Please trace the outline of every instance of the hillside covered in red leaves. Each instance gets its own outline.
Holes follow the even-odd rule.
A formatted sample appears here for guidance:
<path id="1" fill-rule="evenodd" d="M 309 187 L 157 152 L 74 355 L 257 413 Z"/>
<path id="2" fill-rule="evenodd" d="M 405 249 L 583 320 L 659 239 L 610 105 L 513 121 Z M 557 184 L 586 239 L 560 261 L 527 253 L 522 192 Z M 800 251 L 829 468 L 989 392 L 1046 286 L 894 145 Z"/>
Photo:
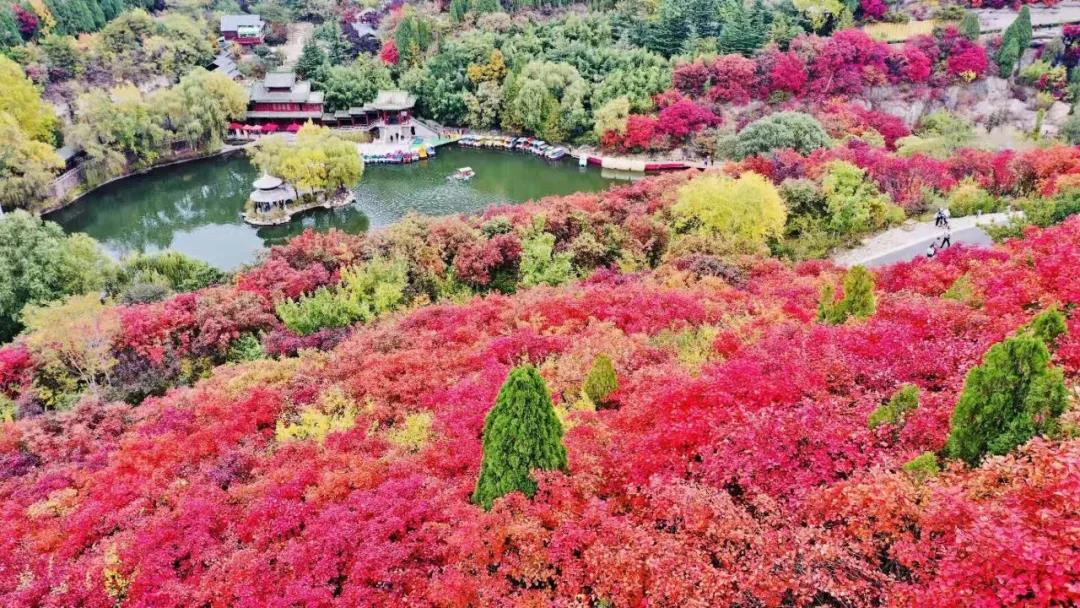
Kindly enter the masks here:
<path id="1" fill-rule="evenodd" d="M 955 250 L 876 272 L 877 312 L 868 320 L 832 326 L 815 321 L 821 285 L 839 283 L 843 271 L 820 261 L 794 265 L 764 258 L 725 268 L 691 258 L 633 274 L 599 270 L 581 282 L 414 307 L 342 333 L 331 350 L 301 350 L 298 356 L 219 366 L 203 380 L 132 405 L 87 398 L 70 411 L 9 422 L 0 447 L 0 602 L 7 606 L 615 606 L 1065 606 L 1080 601 L 1080 440 L 1038 437 L 1008 456 L 989 458 L 976 469 L 950 460 L 937 475 L 917 475 L 901 467 L 917 455 L 942 449 L 964 377 L 991 346 L 1052 304 L 1068 310 L 1080 300 L 1080 220 L 1074 219 L 989 251 Z M 534 499 L 510 494 L 486 512 L 468 501 L 480 466 L 482 422 L 511 366 L 524 361 L 538 365 L 563 419 L 570 473 L 544 473 Z M 266 284 L 287 258 L 329 259 L 315 247 L 326 239 L 308 234 L 231 286 L 148 306 L 171 311 L 150 319 L 139 306 L 119 311 L 131 348 L 152 367 L 177 349 L 215 349 L 235 327 L 272 323 L 256 302 L 274 290 L 299 293 L 298 278 Z M 620 387 L 603 408 L 582 407 L 575 395 L 597 354 L 613 359 Z M 871 427 L 867 417 L 906 383 L 919 387 L 919 405 L 898 423 Z M 1070 383 L 1080 369 L 1080 322 L 1072 320 L 1053 357 Z M 31 363 L 18 344 L 0 351 L 0 385 L 15 394 Z M 312 413 L 330 415 L 323 433 L 288 440 L 288 422 Z M 1063 426 L 1075 428 L 1077 412 L 1070 410 Z"/>

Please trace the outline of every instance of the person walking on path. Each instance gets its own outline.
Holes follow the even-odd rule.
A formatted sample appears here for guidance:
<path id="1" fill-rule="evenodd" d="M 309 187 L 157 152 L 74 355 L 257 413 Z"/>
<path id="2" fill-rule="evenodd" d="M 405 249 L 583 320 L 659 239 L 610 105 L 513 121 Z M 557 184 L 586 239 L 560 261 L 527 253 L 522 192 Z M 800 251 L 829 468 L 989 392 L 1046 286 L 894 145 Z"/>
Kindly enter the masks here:
<path id="1" fill-rule="evenodd" d="M 943 249 L 951 246 L 951 229 L 946 222 L 944 233 L 942 237 L 941 242 L 940 248 Z"/>
<path id="2" fill-rule="evenodd" d="M 943 209 L 939 208 L 935 216 L 935 227 L 940 227 L 945 220 L 945 215 Z"/>
<path id="3" fill-rule="evenodd" d="M 947 206 L 946 208 L 943 209 L 943 215 L 944 217 L 943 222 L 944 226 L 949 227 L 949 221 L 951 218 L 951 213 Z"/>

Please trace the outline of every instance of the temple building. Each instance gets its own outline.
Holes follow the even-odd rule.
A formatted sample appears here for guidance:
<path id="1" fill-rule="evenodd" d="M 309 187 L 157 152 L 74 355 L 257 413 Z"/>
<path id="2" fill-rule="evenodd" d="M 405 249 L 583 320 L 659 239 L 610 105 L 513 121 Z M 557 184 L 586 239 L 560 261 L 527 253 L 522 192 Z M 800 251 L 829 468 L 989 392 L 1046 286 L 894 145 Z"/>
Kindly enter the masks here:
<path id="1" fill-rule="evenodd" d="M 210 64 L 206 66 L 209 71 L 221 73 L 235 81 L 241 79 L 244 75 L 240 72 L 239 67 L 229 51 L 225 50 L 218 54 Z"/>
<path id="2" fill-rule="evenodd" d="M 252 85 L 249 91 L 249 109 L 246 115 L 246 120 L 251 123 L 302 123 L 310 120 L 318 123 L 324 116 L 323 102 L 324 94 L 319 91 L 312 91 L 310 82 L 297 79 L 297 75 L 292 72 L 273 72 L 266 74 L 263 80 Z"/>
<path id="3" fill-rule="evenodd" d="M 259 15 L 238 14 L 236 15 L 225 15 L 220 18 L 220 34 L 225 40 L 246 46 L 253 46 L 263 43 L 264 29 L 265 24 Z"/>
<path id="4" fill-rule="evenodd" d="M 361 127 L 371 132 L 375 141 L 387 143 L 408 141 L 418 137 L 424 139 L 437 138 L 436 131 L 412 115 L 416 102 L 416 97 L 404 90 L 383 90 L 378 92 L 376 98 L 371 102 L 360 107 L 353 107 L 346 111 L 324 114 L 322 119 L 325 124 L 340 127 Z"/>

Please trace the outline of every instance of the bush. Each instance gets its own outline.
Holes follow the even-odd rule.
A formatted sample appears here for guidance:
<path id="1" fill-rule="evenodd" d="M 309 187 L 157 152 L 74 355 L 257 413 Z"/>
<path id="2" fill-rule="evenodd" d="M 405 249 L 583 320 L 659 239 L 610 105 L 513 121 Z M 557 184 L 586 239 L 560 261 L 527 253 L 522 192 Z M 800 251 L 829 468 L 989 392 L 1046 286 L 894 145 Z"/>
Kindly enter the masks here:
<path id="1" fill-rule="evenodd" d="M 676 203 L 672 208 L 679 229 L 685 232 L 693 232 L 712 239 L 723 239 L 730 248 L 737 251 L 760 251 L 768 239 L 782 236 L 787 216 L 787 210 L 775 186 L 761 175 L 751 172 L 747 172 L 735 178 L 714 174 L 709 174 L 693 179 L 678 190 Z"/>
<path id="2" fill-rule="evenodd" d="M 976 184 L 973 179 L 967 178 L 949 192 L 946 204 L 953 217 L 959 217 L 976 214 L 980 211 L 986 213 L 998 211 L 1002 208 L 1001 202 Z"/>
<path id="3" fill-rule="evenodd" d="M 909 384 L 903 386 L 891 397 L 889 401 L 875 409 L 868 418 L 869 428 L 874 429 L 884 424 L 895 425 L 902 425 L 906 414 L 918 408 L 919 404 L 919 391 L 917 386 Z"/>
<path id="4" fill-rule="evenodd" d="M 774 150 L 792 149 L 802 154 L 807 154 L 816 149 L 828 146 L 830 141 L 827 132 L 818 120 L 807 114 L 796 112 L 779 112 L 762 118 L 748 125 L 737 134 L 735 150 L 736 158 L 741 159 L 749 156 L 765 154 Z"/>
<path id="5" fill-rule="evenodd" d="M 1062 125 L 1060 132 L 1060 136 L 1068 143 L 1074 145 L 1080 144 L 1080 113 L 1077 113 L 1075 106 L 1073 111 Z"/>
<path id="6" fill-rule="evenodd" d="M 566 282 L 573 276 L 572 259 L 572 254 L 568 252 L 555 252 L 554 248 L 556 239 L 554 235 L 546 232 L 540 232 L 523 241 L 520 267 L 521 285 L 526 287 L 544 284 L 553 286 Z"/>
<path id="7" fill-rule="evenodd" d="M 393 429 L 387 434 L 387 438 L 390 443 L 408 452 L 419 452 L 429 440 L 434 419 L 434 415 L 429 410 L 408 414 L 401 425 Z"/>
<path id="8" fill-rule="evenodd" d="M 867 269 L 861 266 L 855 266 L 847 271 L 843 281 L 844 295 L 841 300 L 835 302 L 833 286 L 827 283 L 822 287 L 818 310 L 818 320 L 832 324 L 841 324 L 850 318 L 865 319 L 873 315 L 876 308 L 874 293 L 874 277 Z"/>
<path id="9" fill-rule="evenodd" d="M 606 354 L 600 354 L 595 358 L 592 366 L 585 379 L 582 390 L 585 396 L 595 405 L 602 406 L 606 404 L 609 396 L 618 389 L 618 380 L 611 360 Z"/>
<path id="10" fill-rule="evenodd" d="M 287 328 L 301 335 L 308 335 L 325 328 L 344 327 L 360 321 L 367 322 L 382 314 L 392 311 L 405 302 L 405 289 L 407 285 L 407 274 L 405 261 L 393 261 L 377 258 L 365 263 L 342 270 L 342 283 L 335 289 L 321 287 L 312 294 L 303 296 L 296 300 L 284 300 L 276 305 L 276 312 Z"/>
<path id="11" fill-rule="evenodd" d="M 846 161 L 832 161 L 828 166 L 822 185 L 828 211 L 830 229 L 841 235 L 850 235 L 882 227 L 904 218 L 903 211 L 891 203 L 878 189 L 875 183 L 868 179 L 864 170 Z"/>
<path id="12" fill-rule="evenodd" d="M 1043 340 L 1033 335 L 1019 335 L 1004 340 L 991 348 L 982 364 L 972 369 L 967 376 L 961 396 L 953 414 L 945 451 L 948 456 L 961 459 L 975 467 L 986 454 L 1004 455 L 1037 435 L 1057 429 L 1057 419 L 1064 412 L 1067 402 L 1067 392 L 1061 370 L 1049 367 L 1050 354 Z"/>
<path id="13" fill-rule="evenodd" d="M 511 370 L 500 390 L 494 406 L 486 416 L 482 434 L 483 456 L 480 472 L 472 498 L 474 503 L 488 510 L 497 498 L 518 490 L 530 498 L 536 492 L 536 483 L 532 476 L 532 470 L 567 470 L 566 451 L 562 441 L 563 429 L 554 409 L 545 383 L 534 366 L 524 365 Z"/>
<path id="14" fill-rule="evenodd" d="M 972 41 L 978 41 L 981 31 L 981 26 L 977 14 L 972 11 L 964 11 L 960 26 L 961 33 L 967 38 Z"/>
<path id="15" fill-rule="evenodd" d="M 230 346 L 226 355 L 226 361 L 231 362 L 246 362 L 253 361 L 265 358 L 266 354 L 258 337 L 253 334 L 249 333 L 243 335 L 234 341 Z"/>
<path id="16" fill-rule="evenodd" d="M 803 178 L 799 179 L 789 179 L 784 180 L 780 185 L 779 192 L 786 204 L 792 215 L 808 215 L 821 216 L 825 214 L 826 208 L 826 202 L 825 197 L 818 184 L 812 180 Z"/>
<path id="17" fill-rule="evenodd" d="M 1042 341 L 1051 351 L 1055 349 L 1058 338 L 1067 332 L 1066 316 L 1054 306 L 1053 306 L 1033 317 L 1022 329 L 1022 333 L 1029 335 Z"/>
<path id="18" fill-rule="evenodd" d="M 915 480 L 921 482 L 936 476 L 940 473 L 940 468 L 938 464 L 937 457 L 933 452 L 926 452 L 909 461 L 902 466 L 902 470 Z"/>

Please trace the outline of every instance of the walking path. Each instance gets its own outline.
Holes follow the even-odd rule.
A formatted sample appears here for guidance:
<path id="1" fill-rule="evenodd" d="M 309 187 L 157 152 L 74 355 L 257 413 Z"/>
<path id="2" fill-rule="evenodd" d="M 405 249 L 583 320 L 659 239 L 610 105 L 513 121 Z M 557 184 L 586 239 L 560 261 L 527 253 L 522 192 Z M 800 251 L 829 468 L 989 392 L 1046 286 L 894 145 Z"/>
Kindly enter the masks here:
<path id="1" fill-rule="evenodd" d="M 313 33 L 314 29 L 314 24 L 306 22 L 295 22 L 289 24 L 286 43 L 281 47 L 284 57 L 282 68 L 294 68 L 302 52 L 303 46 Z"/>
<path id="2" fill-rule="evenodd" d="M 1051 7 L 1029 4 L 1033 28 L 1039 28 L 1059 26 L 1064 24 L 1080 22 L 1080 2 L 1073 0 L 1068 0 Z M 978 16 L 983 34 L 998 32 L 1002 31 L 1016 19 L 1017 12 L 1008 7 L 1001 9 L 974 9 Z"/>
<path id="3" fill-rule="evenodd" d="M 839 252 L 832 256 L 833 261 L 842 266 L 862 265 L 871 267 L 909 260 L 924 254 L 931 242 L 939 239 L 943 233 L 943 229 L 935 226 L 932 221 L 903 225 L 866 238 L 859 247 Z M 1009 213 L 993 213 L 980 216 L 969 216 L 950 219 L 952 231 L 952 245 L 961 244 L 976 246 L 985 246 L 990 244 L 991 240 L 981 226 L 1005 224 L 1011 216 Z"/>

